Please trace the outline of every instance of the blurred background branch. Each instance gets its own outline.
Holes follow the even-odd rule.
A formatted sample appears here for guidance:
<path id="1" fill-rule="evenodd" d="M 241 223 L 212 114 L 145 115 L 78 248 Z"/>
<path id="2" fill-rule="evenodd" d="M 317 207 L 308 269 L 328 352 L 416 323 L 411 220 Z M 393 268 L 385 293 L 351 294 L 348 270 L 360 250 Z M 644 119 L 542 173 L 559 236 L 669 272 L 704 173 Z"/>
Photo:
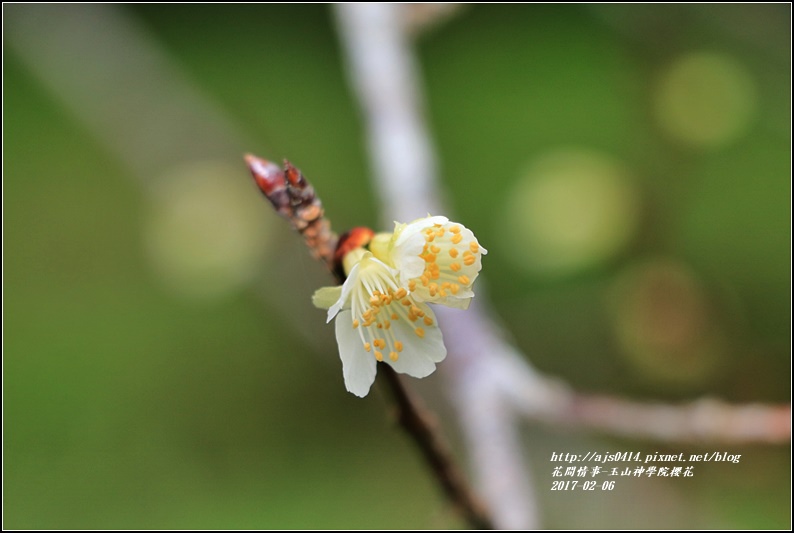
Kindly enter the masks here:
<path id="1" fill-rule="evenodd" d="M 690 406 L 640 405 L 622 399 L 572 395 L 566 387 L 539 375 L 525 358 L 499 336 L 479 301 L 466 312 L 443 309 L 438 311 L 451 356 L 443 371 L 450 377 L 450 394 L 466 435 L 480 484 L 499 527 L 507 529 L 536 528 L 539 524 L 515 426 L 518 420 L 510 411 L 517 410 L 525 415 L 557 422 L 573 422 L 624 435 L 674 440 L 711 439 L 718 441 L 787 442 L 790 438 L 790 407 L 732 406 L 704 399 Z M 383 209 L 385 226 L 392 220 L 415 220 L 425 213 L 442 214 L 451 213 L 439 200 L 436 158 L 422 109 L 422 89 L 400 6 L 385 4 L 340 4 L 336 6 L 352 84 L 361 102 L 373 168 Z"/>
<path id="2" fill-rule="evenodd" d="M 178 164 L 221 157 L 243 143 L 238 128 L 158 46 L 144 27 L 118 8 L 104 5 L 66 5 L 37 7 L 12 5 L 8 9 L 7 38 L 14 51 L 30 70 L 98 139 L 133 171 L 135 177 L 148 184 Z"/>

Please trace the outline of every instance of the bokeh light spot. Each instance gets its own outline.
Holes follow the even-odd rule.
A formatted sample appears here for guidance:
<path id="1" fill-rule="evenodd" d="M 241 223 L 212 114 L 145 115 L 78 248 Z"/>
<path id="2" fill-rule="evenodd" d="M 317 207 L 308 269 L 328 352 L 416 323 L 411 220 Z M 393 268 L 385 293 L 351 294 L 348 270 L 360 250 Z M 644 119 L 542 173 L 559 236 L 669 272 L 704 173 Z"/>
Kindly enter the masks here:
<path id="1" fill-rule="evenodd" d="M 178 167 L 157 181 L 154 196 L 153 208 L 144 222 L 144 235 L 145 245 L 152 268 L 165 285 L 180 295 L 191 298 L 215 298 L 236 290 L 253 280 L 267 247 L 267 207 L 251 183 L 244 166 L 236 167 L 217 162 L 206 162 Z"/>
<path id="2" fill-rule="evenodd" d="M 672 259 L 658 258 L 632 265 L 616 277 L 610 291 L 611 314 L 615 335 L 622 353 L 637 371 L 654 381 L 671 384 L 688 385 L 698 384 L 711 375 L 724 354 L 726 343 L 713 313 L 706 290 L 690 269 Z"/>
<path id="3" fill-rule="evenodd" d="M 535 160 L 511 191 L 497 234 L 503 236 L 500 243 L 505 256 L 519 268 L 533 275 L 553 277 L 572 274 L 601 263 L 619 253 L 635 234 L 638 224 L 639 196 L 623 165 L 606 155 L 594 151 L 572 150 L 550 153 Z"/>
<path id="4" fill-rule="evenodd" d="M 661 77 L 655 94 L 654 111 L 661 127 L 668 135 L 684 143 L 698 147 L 718 147 L 733 141 L 746 131 L 756 109 L 756 88 L 751 75 L 744 67 L 728 56 L 714 53 L 698 52 L 684 56 L 673 63 Z"/>

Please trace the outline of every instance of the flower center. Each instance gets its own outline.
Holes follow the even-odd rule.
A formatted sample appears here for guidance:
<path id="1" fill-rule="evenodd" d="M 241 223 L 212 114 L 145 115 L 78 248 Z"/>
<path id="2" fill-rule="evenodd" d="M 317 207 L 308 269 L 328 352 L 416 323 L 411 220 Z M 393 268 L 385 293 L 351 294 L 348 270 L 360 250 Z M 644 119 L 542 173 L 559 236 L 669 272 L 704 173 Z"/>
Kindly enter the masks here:
<path id="1" fill-rule="evenodd" d="M 392 361 L 397 361 L 404 348 L 404 341 L 400 341 L 400 334 L 406 333 L 405 327 L 410 328 L 416 336 L 423 338 L 425 334 L 422 324 L 429 327 L 434 324 L 433 320 L 409 295 L 407 289 L 398 287 L 396 281 L 388 268 L 377 260 L 362 259 L 358 274 L 360 278 L 359 288 L 352 298 L 352 329 L 358 329 L 362 344 L 367 352 L 371 352 L 378 361 L 383 361 L 385 353 Z"/>
<path id="2" fill-rule="evenodd" d="M 409 282 L 409 288 L 413 292 L 416 288 L 417 283 L 421 283 L 422 287 L 426 288 L 431 297 L 445 297 L 449 294 L 456 296 L 462 287 L 468 287 L 479 269 L 475 265 L 480 248 L 475 239 L 465 239 L 460 226 L 455 223 L 447 227 L 435 223 L 433 227 L 425 228 L 422 232 L 425 241 L 422 252 L 419 256 L 425 261 L 425 267 L 421 276 Z"/>

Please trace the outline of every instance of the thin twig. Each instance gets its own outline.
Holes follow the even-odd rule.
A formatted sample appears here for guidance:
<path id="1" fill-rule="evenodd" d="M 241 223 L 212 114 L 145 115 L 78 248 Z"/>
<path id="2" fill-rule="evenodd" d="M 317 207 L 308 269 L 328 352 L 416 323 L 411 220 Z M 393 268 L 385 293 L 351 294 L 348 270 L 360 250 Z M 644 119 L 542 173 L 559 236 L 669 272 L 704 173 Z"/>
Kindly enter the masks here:
<path id="1" fill-rule="evenodd" d="M 322 261 L 331 272 L 335 270 L 334 254 L 338 239 L 331 229 L 330 223 L 325 217 L 321 201 L 316 195 L 314 189 L 308 182 L 300 171 L 285 159 L 283 170 L 276 164 L 247 153 L 245 160 L 259 189 L 271 203 L 278 214 L 288 221 L 293 228 L 301 234 L 314 258 Z"/>
<path id="2" fill-rule="evenodd" d="M 396 372 L 389 366 L 384 364 L 379 367 L 379 374 L 389 387 L 398 409 L 398 420 L 402 427 L 412 436 L 428 465 L 432 470 L 448 498 L 457 506 L 459 511 L 474 529 L 495 529 L 488 513 L 480 500 L 472 491 L 454 460 L 447 444 L 442 438 L 435 418 L 421 403 L 418 397 L 410 392 Z"/>
<path id="3" fill-rule="evenodd" d="M 283 170 L 274 163 L 249 154 L 244 157 L 256 184 L 280 216 L 287 220 L 293 228 L 301 234 L 314 257 L 324 262 L 340 283 L 344 283 L 344 276 L 338 264 L 341 258 L 335 251 L 343 244 L 330 229 L 330 223 L 325 217 L 322 205 L 313 188 L 300 171 L 286 160 Z M 389 388 L 397 407 L 397 418 L 400 424 L 417 445 L 437 481 L 446 495 L 472 527 L 478 529 L 493 529 L 493 524 L 485 508 L 468 485 L 461 471 L 457 466 L 433 416 L 410 391 L 396 373 L 389 365 L 381 364 L 379 373 Z"/>

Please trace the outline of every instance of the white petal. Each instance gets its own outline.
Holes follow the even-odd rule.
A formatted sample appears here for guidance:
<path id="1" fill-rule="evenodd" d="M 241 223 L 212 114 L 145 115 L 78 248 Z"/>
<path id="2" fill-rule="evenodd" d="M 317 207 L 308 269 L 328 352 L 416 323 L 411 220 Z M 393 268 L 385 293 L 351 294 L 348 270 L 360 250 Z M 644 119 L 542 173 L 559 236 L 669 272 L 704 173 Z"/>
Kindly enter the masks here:
<path id="1" fill-rule="evenodd" d="M 350 303 L 349 301 L 351 292 L 358 282 L 358 275 L 361 262 L 358 262 L 351 270 L 346 280 L 342 286 L 342 290 L 339 299 L 329 308 L 327 316 L 327 323 L 331 321 L 340 310 L 350 308 Z"/>
<path id="2" fill-rule="evenodd" d="M 442 225 L 443 230 L 432 236 L 423 231 L 416 235 L 428 244 L 422 245 L 432 252 L 431 263 L 424 264 L 427 256 L 421 255 L 423 273 L 430 279 L 421 279 L 421 275 L 414 275 L 418 268 L 408 273 L 411 277 L 406 281 L 405 271 L 400 272 L 402 285 L 408 287 L 415 287 L 411 294 L 414 300 L 464 309 L 468 308 L 473 295 L 472 286 L 478 276 L 482 266 L 482 254 L 488 252 L 478 242 L 472 231 L 457 222 L 449 222 Z M 430 265 L 439 269 L 436 275 L 429 272 Z"/>
<path id="3" fill-rule="evenodd" d="M 424 229 L 432 226 L 436 224 L 444 225 L 449 221 L 447 217 L 439 216 L 428 216 L 428 217 L 416 220 L 410 223 L 404 228 L 395 242 L 395 247 L 400 245 L 413 235 L 420 232 Z"/>
<path id="4" fill-rule="evenodd" d="M 469 308 L 473 294 L 466 297 L 455 296 L 451 296 L 432 301 L 434 303 L 444 305 L 448 307 L 460 309 L 465 310 Z"/>
<path id="5" fill-rule="evenodd" d="M 425 261 L 419 256 L 422 254 L 425 243 L 424 235 L 420 232 L 416 232 L 400 244 L 394 246 L 392 253 L 392 259 L 399 273 L 400 279 L 405 285 L 409 279 L 415 278 L 421 276 L 425 268 Z"/>
<path id="6" fill-rule="evenodd" d="M 373 354 L 365 350 L 358 331 L 352 327 L 352 312 L 346 309 L 337 316 L 335 325 L 337 342 L 339 346 L 340 355 L 343 365 L 343 373 L 346 389 L 357 396 L 362 397 L 367 395 L 375 378 L 376 372 L 376 361 Z"/>
<path id="7" fill-rule="evenodd" d="M 397 361 L 393 361 L 388 357 L 384 357 L 384 361 L 392 366 L 397 372 L 406 374 L 418 378 L 423 378 L 434 372 L 437 363 L 443 360 L 446 356 L 446 349 L 444 345 L 442 335 L 432 311 L 426 304 L 418 303 L 417 305 L 433 322 L 432 326 L 426 326 L 420 318 L 415 324 L 405 320 L 393 322 L 392 326 L 403 345 L 403 349 L 399 354 Z M 423 338 L 415 334 L 415 327 L 421 327 L 424 332 Z"/>
<path id="8" fill-rule="evenodd" d="M 317 290 L 312 297 L 312 302 L 315 307 L 322 309 L 328 309 L 341 299 L 342 291 L 342 286 L 334 286 L 332 287 L 323 287 Z"/>

